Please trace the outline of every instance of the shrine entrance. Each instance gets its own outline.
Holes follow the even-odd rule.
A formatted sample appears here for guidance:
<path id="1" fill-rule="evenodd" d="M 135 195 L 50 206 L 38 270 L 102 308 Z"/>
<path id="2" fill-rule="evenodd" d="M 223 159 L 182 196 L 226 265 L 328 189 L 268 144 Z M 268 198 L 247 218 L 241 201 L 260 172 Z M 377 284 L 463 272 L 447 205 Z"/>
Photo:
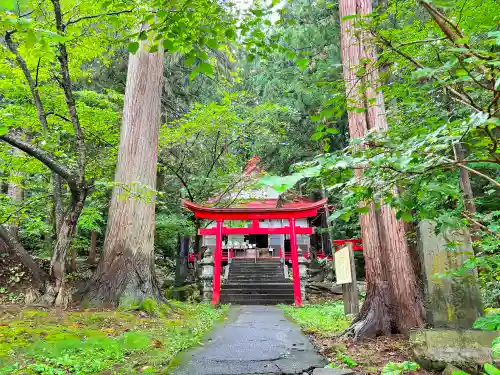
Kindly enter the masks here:
<path id="1" fill-rule="evenodd" d="M 212 220 L 216 222 L 216 227 L 200 229 L 199 234 L 203 236 L 215 236 L 214 267 L 212 304 L 218 304 L 220 299 L 221 285 L 221 265 L 223 258 L 223 237 L 231 235 L 256 236 L 265 235 L 287 235 L 290 241 L 290 245 L 293 281 L 294 303 L 299 307 L 302 303 L 298 256 L 297 235 L 309 235 L 313 234 L 313 228 L 297 225 L 297 219 L 303 219 L 316 216 L 320 208 L 324 207 L 327 200 L 324 199 L 316 202 L 287 202 L 281 207 L 270 207 L 266 205 L 247 207 L 239 207 L 221 208 L 204 206 L 188 201 L 183 201 L 184 206 L 193 212 L 198 219 Z M 231 228 L 224 226 L 224 221 L 231 220 L 251 220 L 251 226 L 246 228 Z M 261 227 L 259 220 L 283 220 L 287 224 L 280 227 Z M 234 257 L 234 252 L 230 248 L 226 256 L 230 259 Z M 279 257 L 285 259 L 284 249 L 280 250 Z M 255 259 L 260 258 L 259 254 L 254 254 Z"/>

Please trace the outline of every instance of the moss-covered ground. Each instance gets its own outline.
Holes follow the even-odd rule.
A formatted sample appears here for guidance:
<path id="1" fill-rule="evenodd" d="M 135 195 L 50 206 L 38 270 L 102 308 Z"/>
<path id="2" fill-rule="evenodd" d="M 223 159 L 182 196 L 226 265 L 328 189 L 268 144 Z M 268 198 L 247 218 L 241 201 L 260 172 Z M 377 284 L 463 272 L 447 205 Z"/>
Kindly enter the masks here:
<path id="1" fill-rule="evenodd" d="M 226 311 L 225 307 L 217 309 L 205 304 L 186 304 L 174 303 L 167 306 L 149 306 L 146 313 L 141 307 L 126 311 L 102 311 L 87 309 L 79 311 L 37 310 L 11 307 L 0 310 L 0 375 L 31 374 L 51 375 L 122 374 L 168 374 L 171 366 L 175 364 L 175 358 L 181 351 L 199 344 L 217 321 L 222 319 Z"/>
<path id="2" fill-rule="evenodd" d="M 308 305 L 300 307 L 289 306 L 283 305 L 282 307 L 290 318 L 300 325 L 303 331 L 308 334 L 312 334 L 327 337 L 343 331 L 349 326 L 351 319 L 344 314 L 344 309 L 341 301 L 322 304 Z"/>

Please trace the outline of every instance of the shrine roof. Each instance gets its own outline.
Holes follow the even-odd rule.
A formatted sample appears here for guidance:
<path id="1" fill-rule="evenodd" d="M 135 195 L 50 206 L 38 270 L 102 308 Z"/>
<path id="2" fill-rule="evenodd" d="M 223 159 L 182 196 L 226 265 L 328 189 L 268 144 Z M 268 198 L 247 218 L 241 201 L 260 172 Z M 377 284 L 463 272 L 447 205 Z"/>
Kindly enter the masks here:
<path id="1" fill-rule="evenodd" d="M 196 203 L 186 200 L 183 201 L 183 206 L 194 212 L 197 217 L 202 218 L 229 217 L 227 218 L 250 218 L 259 215 L 267 216 L 275 218 L 281 217 L 285 218 L 292 214 L 295 217 L 306 217 L 315 215 L 318 209 L 324 206 L 327 201 L 327 198 L 315 202 L 303 199 L 287 202 L 281 202 L 277 199 L 266 199 L 242 202 L 237 202 L 233 205 L 229 207 L 213 207 Z"/>

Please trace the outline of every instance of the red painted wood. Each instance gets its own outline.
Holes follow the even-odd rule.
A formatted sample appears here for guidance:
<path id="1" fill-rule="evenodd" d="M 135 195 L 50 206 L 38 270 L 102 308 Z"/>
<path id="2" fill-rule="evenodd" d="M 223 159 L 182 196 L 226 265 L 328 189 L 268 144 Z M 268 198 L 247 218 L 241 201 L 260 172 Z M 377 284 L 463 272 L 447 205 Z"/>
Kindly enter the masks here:
<path id="1" fill-rule="evenodd" d="M 219 219 L 217 220 L 216 247 L 214 257 L 214 268 L 213 285 L 212 304 L 214 305 L 218 304 L 220 297 L 220 291 L 221 285 L 220 281 L 221 273 L 222 249 L 222 235 L 223 221 Z"/>
<path id="2" fill-rule="evenodd" d="M 296 238 L 295 223 L 295 218 L 290 218 L 290 225 L 291 229 L 290 240 L 290 244 L 292 256 L 292 273 L 293 277 L 294 297 L 294 301 L 296 306 L 301 306 L 302 302 L 301 298 L 300 281 L 299 267 L 298 260 L 298 251 Z"/>
<path id="3" fill-rule="evenodd" d="M 255 227 L 247 228 L 231 228 L 223 227 L 222 232 L 224 235 L 239 234 L 239 235 L 244 234 L 291 234 L 291 230 L 289 226 L 287 226 L 280 228 L 253 228 Z M 313 233 L 313 228 L 307 227 L 296 227 L 295 234 L 307 234 L 309 235 Z M 217 228 L 213 228 L 204 228 L 199 230 L 200 235 L 217 235 Z"/>
<path id="4" fill-rule="evenodd" d="M 336 248 L 336 251 L 338 251 L 341 247 L 347 243 L 352 243 L 353 248 L 352 246 L 353 251 L 363 251 L 362 239 L 348 239 L 344 240 L 334 240 L 333 242 Z"/>

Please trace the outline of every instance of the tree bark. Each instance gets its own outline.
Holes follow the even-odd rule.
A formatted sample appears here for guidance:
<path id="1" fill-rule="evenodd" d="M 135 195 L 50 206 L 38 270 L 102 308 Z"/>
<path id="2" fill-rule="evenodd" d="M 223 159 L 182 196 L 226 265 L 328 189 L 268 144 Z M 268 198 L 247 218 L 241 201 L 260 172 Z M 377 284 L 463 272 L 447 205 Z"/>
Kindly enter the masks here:
<path id="1" fill-rule="evenodd" d="M 98 267 L 93 277 L 83 292 L 82 298 L 93 304 L 120 304 L 143 300 L 147 298 L 161 300 L 162 296 L 156 280 L 154 262 L 155 193 L 157 170 L 158 146 L 161 106 L 161 97 L 163 77 L 163 52 L 151 53 L 146 51 L 147 42 L 142 42 L 137 54 L 129 56 L 128 71 L 124 106 L 124 117 L 122 126 L 115 179 L 116 186 L 113 191 L 104 246 Z"/>
<path id="2" fill-rule="evenodd" d="M 23 188 L 18 182 L 14 181 L 9 181 L 7 191 L 7 196 L 9 196 L 14 205 L 16 209 L 22 204 L 23 198 Z M 8 226 L 11 233 L 16 240 L 18 239 L 19 228 L 20 212 L 18 212 L 15 216 L 14 220 Z M 18 171 L 14 171 L 13 176 L 18 178 L 22 178 L 22 174 Z M 14 157 L 18 157 L 21 151 L 14 147 Z"/>
<path id="3" fill-rule="evenodd" d="M 422 297 L 417 285 L 417 278 L 414 271 L 410 250 L 405 240 L 404 223 L 396 219 L 394 211 L 389 206 L 382 206 L 379 210 L 373 202 L 368 205 L 369 212 L 359 216 L 364 249 L 367 289 L 367 295 L 361 311 L 355 319 L 347 333 L 358 339 L 397 332 L 407 333 L 409 329 L 424 325 L 424 313 Z M 360 17 L 372 13 L 371 0 L 341 0 L 339 5 L 341 21 L 341 41 L 345 83 L 346 87 L 350 136 L 354 138 L 361 138 L 370 130 L 375 129 L 384 132 L 388 127 L 386 119 L 382 90 L 377 90 L 378 75 L 375 49 L 370 44 L 367 33 L 355 28 L 353 19 L 341 20 L 345 17 L 356 15 Z M 363 65 L 366 72 L 361 78 L 356 73 Z M 362 171 L 356 170 L 357 179 L 361 178 Z"/>
<path id="4" fill-rule="evenodd" d="M 55 304 L 60 306 L 65 305 L 71 299 L 65 287 L 66 261 L 68 251 L 75 232 L 78 219 L 83 209 L 87 193 L 83 192 L 81 194 L 73 196 L 72 201 L 67 213 L 64 216 L 53 252 L 50 265 L 50 276 L 54 282 L 55 294 Z M 50 302 L 51 297 L 47 296 L 47 302 Z"/>
<path id="5" fill-rule="evenodd" d="M 53 172 L 51 178 L 52 187 L 53 193 L 53 212 L 54 222 L 55 238 L 57 239 L 58 234 L 61 228 L 64 216 L 63 193 L 63 182 L 60 176 Z"/>
<path id="6" fill-rule="evenodd" d="M 460 168 L 460 185 L 463 195 L 463 202 L 465 210 L 465 215 L 473 216 L 477 211 L 476 206 L 474 200 L 474 196 L 471 184 L 469 171 L 461 166 Z M 453 148 L 455 156 L 455 161 L 460 162 L 465 159 L 464 145 L 459 142 L 453 144 Z M 471 223 L 472 235 L 471 237 L 474 243 L 479 240 L 478 233 L 480 230 L 479 226 L 473 222 Z"/>
<path id="7" fill-rule="evenodd" d="M 97 247 L 97 242 L 98 234 L 96 231 L 92 231 L 91 234 L 91 246 L 90 248 L 88 257 L 87 262 L 89 265 L 93 265 L 96 263 Z"/>

